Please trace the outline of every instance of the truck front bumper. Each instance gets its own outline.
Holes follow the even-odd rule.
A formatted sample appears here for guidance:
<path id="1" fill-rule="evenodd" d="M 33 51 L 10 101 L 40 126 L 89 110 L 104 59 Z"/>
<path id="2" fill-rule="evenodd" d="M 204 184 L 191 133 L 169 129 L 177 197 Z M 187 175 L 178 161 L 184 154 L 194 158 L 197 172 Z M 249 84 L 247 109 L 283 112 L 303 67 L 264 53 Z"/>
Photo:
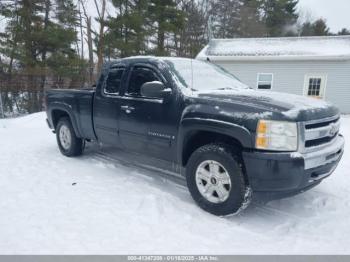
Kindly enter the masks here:
<path id="1" fill-rule="evenodd" d="M 257 151 L 247 151 L 243 152 L 243 157 L 245 168 L 252 190 L 256 194 L 265 196 L 270 199 L 281 198 L 288 196 L 294 195 L 307 190 L 319 184 L 325 178 L 332 174 L 342 157 L 344 150 L 344 139 L 340 134 L 335 142 L 330 146 L 322 150 L 311 153 L 302 154 L 300 153 L 276 153 Z"/>

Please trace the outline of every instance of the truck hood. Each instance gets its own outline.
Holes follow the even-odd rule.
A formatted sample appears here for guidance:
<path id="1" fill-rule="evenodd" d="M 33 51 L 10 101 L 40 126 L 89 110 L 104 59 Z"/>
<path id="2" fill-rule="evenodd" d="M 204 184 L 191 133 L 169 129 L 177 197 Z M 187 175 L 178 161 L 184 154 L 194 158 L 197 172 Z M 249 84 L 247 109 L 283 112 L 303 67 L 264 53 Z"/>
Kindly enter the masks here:
<path id="1" fill-rule="evenodd" d="M 258 113 L 267 113 L 269 112 L 280 115 L 278 118 L 283 118 L 287 120 L 302 121 L 312 120 L 330 117 L 339 114 L 339 110 L 336 107 L 329 103 L 319 99 L 283 93 L 250 89 L 237 89 L 233 90 L 222 90 L 207 92 L 197 92 L 193 93 L 193 96 L 204 99 L 214 101 L 218 103 L 233 104 L 242 106 L 243 105 L 252 109 L 257 109 L 248 111 L 254 111 Z"/>

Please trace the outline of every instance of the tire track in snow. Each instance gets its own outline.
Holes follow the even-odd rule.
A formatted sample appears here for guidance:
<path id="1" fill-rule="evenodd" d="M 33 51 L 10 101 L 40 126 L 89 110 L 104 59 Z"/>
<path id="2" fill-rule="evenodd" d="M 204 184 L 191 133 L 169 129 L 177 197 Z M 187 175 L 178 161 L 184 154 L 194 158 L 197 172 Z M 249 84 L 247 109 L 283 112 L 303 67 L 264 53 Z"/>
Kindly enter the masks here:
<path id="1" fill-rule="evenodd" d="M 121 165 L 121 166 L 129 168 L 136 171 L 133 175 L 141 177 L 148 180 L 152 179 L 152 182 L 159 182 L 169 184 L 178 188 L 181 188 L 181 190 L 188 192 L 186 184 L 184 179 L 177 178 L 167 173 L 163 170 L 136 164 L 128 162 L 127 160 L 123 159 L 112 154 L 105 153 L 100 151 L 94 151 L 89 157 L 104 164 L 110 165 L 111 164 L 116 168 Z M 261 213 L 266 215 L 275 217 L 276 219 L 293 218 L 300 220 L 304 220 L 305 218 L 296 215 L 291 212 L 288 212 L 262 204 L 257 201 L 253 201 L 248 208 L 248 213 L 244 210 L 240 213 L 239 217 L 245 217 L 253 208 L 255 215 Z"/>
<path id="2" fill-rule="evenodd" d="M 89 148 L 89 152 L 88 157 L 107 165 L 111 164 L 117 169 L 119 165 L 128 168 L 132 171 L 137 171 L 132 174 L 135 177 L 141 177 L 160 187 L 164 187 L 164 185 L 179 188 L 189 194 L 187 188 L 185 180 L 177 177 L 175 177 L 164 170 L 150 166 L 144 165 L 129 161 L 129 160 L 112 153 L 104 152 L 97 148 Z M 233 219 L 241 219 L 259 216 L 267 216 L 277 220 L 289 222 L 304 222 L 311 218 L 302 211 L 299 213 L 303 215 L 297 215 L 295 207 L 289 208 L 288 199 L 278 200 L 276 201 L 288 201 L 285 203 L 278 203 L 278 207 L 273 207 L 275 201 L 264 203 L 257 201 L 253 201 L 247 209 L 242 211 L 239 215 L 234 217 Z M 319 208 L 318 203 L 314 204 L 313 202 L 321 201 L 323 199 L 343 199 L 333 194 L 314 189 L 310 192 L 306 192 L 310 196 L 309 198 L 295 199 L 294 204 L 301 201 L 302 202 L 308 204 L 312 207 L 314 207 L 314 211 L 311 210 L 311 217 Z M 289 211 L 285 209 L 291 209 Z"/>

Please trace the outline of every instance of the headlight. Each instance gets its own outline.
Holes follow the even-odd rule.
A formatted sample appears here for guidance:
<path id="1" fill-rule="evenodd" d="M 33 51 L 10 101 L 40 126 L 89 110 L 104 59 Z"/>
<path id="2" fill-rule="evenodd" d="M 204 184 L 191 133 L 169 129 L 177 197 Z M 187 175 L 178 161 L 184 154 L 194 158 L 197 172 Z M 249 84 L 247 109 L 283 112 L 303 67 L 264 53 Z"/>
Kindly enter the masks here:
<path id="1" fill-rule="evenodd" d="M 256 148 L 259 149 L 281 151 L 296 151 L 298 144 L 298 139 L 297 124 L 290 122 L 275 121 L 265 120 L 259 120 L 257 127 L 256 134 Z"/>

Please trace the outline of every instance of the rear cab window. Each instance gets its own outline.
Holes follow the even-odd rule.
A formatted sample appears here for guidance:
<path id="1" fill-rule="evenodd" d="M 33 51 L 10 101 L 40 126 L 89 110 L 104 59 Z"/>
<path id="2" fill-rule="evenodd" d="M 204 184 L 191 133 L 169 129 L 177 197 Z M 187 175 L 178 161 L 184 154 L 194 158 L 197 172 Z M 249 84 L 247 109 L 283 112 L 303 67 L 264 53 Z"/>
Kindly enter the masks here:
<path id="1" fill-rule="evenodd" d="M 107 77 L 106 82 L 103 89 L 104 94 L 111 95 L 119 95 L 121 89 L 122 81 L 124 75 L 125 69 L 124 67 L 112 67 L 109 72 Z"/>

